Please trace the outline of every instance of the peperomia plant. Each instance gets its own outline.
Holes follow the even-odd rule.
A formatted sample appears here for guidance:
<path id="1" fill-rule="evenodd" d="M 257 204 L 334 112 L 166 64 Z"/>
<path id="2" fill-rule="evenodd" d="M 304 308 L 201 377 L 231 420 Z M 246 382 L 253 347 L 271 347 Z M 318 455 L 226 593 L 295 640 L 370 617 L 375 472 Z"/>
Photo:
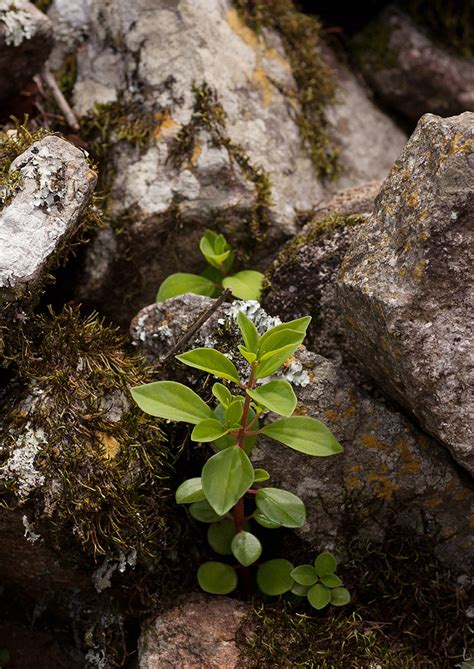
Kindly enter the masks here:
<path id="1" fill-rule="evenodd" d="M 209 265 L 200 275 L 188 273 L 175 273 L 167 277 L 160 286 L 157 296 L 157 303 L 188 292 L 211 297 L 217 297 L 223 289 L 230 289 L 234 297 L 246 300 L 259 300 L 262 288 L 263 274 L 253 270 L 244 270 L 231 275 L 230 271 L 233 265 L 235 256 L 231 248 L 222 234 L 217 234 L 208 229 L 200 241 L 200 250 Z"/>
<path id="2" fill-rule="evenodd" d="M 160 381 L 133 388 L 131 394 L 142 410 L 156 417 L 194 424 L 190 439 L 196 442 L 209 442 L 214 452 L 202 468 L 201 476 L 184 481 L 176 491 L 177 504 L 188 504 L 190 516 L 209 525 L 207 536 L 211 548 L 218 554 L 233 556 L 239 564 L 233 565 L 219 561 L 207 561 L 198 569 L 197 579 L 203 591 L 216 594 L 228 594 L 237 587 L 239 571 L 248 583 L 249 567 L 258 561 L 262 553 L 262 544 L 254 532 L 259 525 L 265 528 L 301 528 L 307 519 L 304 502 L 292 492 L 262 485 L 271 477 L 266 470 L 252 467 L 251 455 L 260 435 L 264 435 L 306 455 L 324 457 L 341 453 L 342 447 L 324 424 L 311 417 L 294 415 L 297 399 L 291 385 L 284 379 L 268 380 L 296 350 L 303 341 L 311 317 L 305 317 L 275 326 L 260 336 L 254 323 L 240 310 L 237 319 L 244 342 L 238 348 L 249 369 L 243 379 L 231 359 L 212 348 L 197 348 L 175 357 L 182 363 L 211 374 L 225 381 L 214 383 L 212 390 L 216 405 L 211 409 L 191 388 L 173 381 Z M 256 579 L 260 590 L 267 595 L 279 595 L 289 591 L 296 595 L 306 596 L 313 607 L 320 609 L 328 604 L 343 605 L 350 600 L 349 594 L 335 574 L 336 562 L 332 554 L 324 553 L 317 557 L 314 564 L 295 567 L 286 559 L 274 559 L 258 564 Z M 280 418 L 260 425 L 264 412 L 276 413 Z"/>

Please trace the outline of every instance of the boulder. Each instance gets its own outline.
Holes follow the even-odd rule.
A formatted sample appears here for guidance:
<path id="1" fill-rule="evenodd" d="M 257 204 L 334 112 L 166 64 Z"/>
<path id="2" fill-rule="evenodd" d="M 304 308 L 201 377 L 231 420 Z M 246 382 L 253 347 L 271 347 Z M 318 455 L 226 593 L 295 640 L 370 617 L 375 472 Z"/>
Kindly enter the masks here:
<path id="1" fill-rule="evenodd" d="M 25 0 L 0 0 L 0 101 L 20 91 L 23 85 L 27 83 L 40 69 L 48 57 L 53 45 L 53 35 L 52 24 L 48 17 L 36 8 L 34 4 Z"/>
<path id="2" fill-rule="evenodd" d="M 419 27 L 407 16 L 391 5 L 355 39 L 355 53 L 363 74 L 380 99 L 390 107 L 403 114 L 411 120 L 417 122 L 422 115 L 428 112 L 445 116 L 455 115 L 465 111 L 474 111 L 474 64 L 472 58 L 465 58 L 438 45 Z"/>
<path id="3" fill-rule="evenodd" d="M 329 458 L 311 458 L 275 443 L 262 443 L 254 452 L 254 463 L 269 470 L 272 483 L 294 492 L 304 499 L 308 512 L 308 522 L 300 531 L 307 541 L 342 552 L 357 532 L 382 542 L 387 524 L 396 523 L 433 540 L 440 558 L 456 566 L 474 559 L 472 528 L 474 496 L 468 483 L 440 444 L 417 428 L 397 410 L 371 397 L 332 362 L 301 347 L 284 366 L 282 376 L 293 384 L 298 399 L 297 414 L 313 416 L 328 425 L 344 447 L 344 454 Z M 132 336 L 139 351 L 157 364 L 182 336 L 192 322 L 216 301 L 200 296 L 186 295 L 144 308 L 132 322 Z M 239 339 L 235 320 L 238 309 L 243 309 L 261 332 L 278 323 L 279 319 L 269 317 L 257 302 L 235 302 L 218 308 L 193 339 L 186 343 L 184 350 L 200 346 L 211 346 L 232 355 Z M 160 378 L 178 379 L 199 388 L 205 376 L 186 367 L 184 373 L 177 363 L 168 362 L 165 366 L 156 365 Z M 245 372 L 246 366 L 235 353 L 232 361 Z"/>
<path id="4" fill-rule="evenodd" d="M 358 360 L 388 394 L 410 411 L 427 431 L 446 445 L 455 459 L 472 473 L 474 469 L 473 430 L 472 417 L 474 408 L 468 390 L 472 382 L 471 343 L 473 339 L 472 298 L 473 279 L 472 230 L 474 215 L 473 177 L 474 167 L 474 113 L 465 113 L 459 116 L 443 119 L 430 114 L 423 117 L 383 186 L 371 217 L 359 230 L 342 266 L 338 284 L 341 307 L 348 326 L 348 336 Z"/>
<path id="5" fill-rule="evenodd" d="M 250 605 L 225 597 L 216 597 L 203 594 L 192 593 L 179 599 L 171 609 L 165 611 L 145 625 L 139 640 L 138 657 L 138 669 L 162 669 L 179 667 L 183 669 L 234 669 L 239 666 L 240 654 L 236 639 L 236 634 L 243 619 L 251 610 Z"/>

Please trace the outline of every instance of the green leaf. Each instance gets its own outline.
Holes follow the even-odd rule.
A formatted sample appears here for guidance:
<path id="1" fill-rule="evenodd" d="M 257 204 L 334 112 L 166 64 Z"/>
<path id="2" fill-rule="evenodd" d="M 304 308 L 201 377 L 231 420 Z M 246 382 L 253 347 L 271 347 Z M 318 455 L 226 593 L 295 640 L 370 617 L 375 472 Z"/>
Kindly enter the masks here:
<path id="1" fill-rule="evenodd" d="M 307 594 L 307 597 L 312 607 L 318 610 L 320 610 L 327 606 L 331 600 L 331 591 L 323 585 L 319 583 L 311 587 Z"/>
<path id="2" fill-rule="evenodd" d="M 159 381 L 132 388 L 131 393 L 134 400 L 142 410 L 150 415 L 175 421 L 181 421 L 196 424 L 205 419 L 214 417 L 212 411 L 206 404 L 194 391 L 180 383 L 169 381 Z"/>
<path id="3" fill-rule="evenodd" d="M 264 275 L 259 272 L 251 270 L 245 270 L 232 275 L 234 276 L 224 278 L 222 284 L 224 288 L 229 288 L 232 292 L 233 296 L 245 300 L 255 300 L 259 301 L 261 296 L 261 292 Z"/>
<path id="4" fill-rule="evenodd" d="M 277 529 L 281 527 L 281 523 L 279 523 L 269 520 L 264 514 L 259 511 L 256 511 L 253 516 L 253 518 L 258 524 L 267 529 Z"/>
<path id="5" fill-rule="evenodd" d="M 205 464 L 202 471 L 202 486 L 208 501 L 217 514 L 222 515 L 228 512 L 252 485 L 254 478 L 254 472 L 253 467 L 246 453 L 239 446 L 231 446 L 212 456 Z"/>
<path id="6" fill-rule="evenodd" d="M 185 481 L 176 489 L 175 498 L 177 504 L 185 504 L 197 502 L 205 500 L 205 495 L 202 489 L 201 477 L 192 478 Z"/>
<path id="7" fill-rule="evenodd" d="M 207 500 L 203 500 L 198 502 L 192 503 L 189 508 L 189 511 L 192 517 L 201 522 L 208 523 L 213 523 L 218 521 L 222 519 L 222 516 L 217 514 L 210 505 Z"/>
<path id="8" fill-rule="evenodd" d="M 246 348 L 251 352 L 256 353 L 259 343 L 260 337 L 256 328 L 253 322 L 240 310 L 237 315 L 237 320 L 244 342 Z"/>
<path id="9" fill-rule="evenodd" d="M 315 584 L 318 580 L 318 576 L 315 569 L 312 565 L 305 565 L 307 564 L 296 567 L 291 573 L 292 578 L 299 584 L 306 586 L 311 586 Z"/>
<path id="10" fill-rule="evenodd" d="M 191 439 L 196 442 L 210 442 L 220 438 L 228 433 L 228 429 L 224 425 L 214 418 L 206 419 L 195 426 L 191 434 Z"/>
<path id="11" fill-rule="evenodd" d="M 214 446 L 219 450 L 223 450 L 236 443 L 236 438 L 231 435 L 226 435 L 213 443 Z M 257 442 L 258 437 L 255 435 L 244 438 L 244 451 L 249 455 Z M 217 406 L 214 410 L 214 415 L 221 421 L 225 419 L 225 413 L 221 406 Z M 255 413 L 251 407 L 248 412 L 247 425 L 255 418 Z M 252 430 L 258 430 L 259 428 L 258 420 L 252 427 Z"/>
<path id="12" fill-rule="evenodd" d="M 221 251 L 221 252 L 215 248 L 215 245 L 211 243 L 209 239 L 205 236 L 201 238 L 199 247 L 202 254 L 210 265 L 215 267 L 219 269 L 223 268 L 223 265 L 226 259 L 230 256 L 231 252 L 230 247 Z"/>
<path id="13" fill-rule="evenodd" d="M 228 406 L 225 412 L 225 419 L 228 425 L 233 425 L 238 424 L 242 417 L 243 411 L 243 404 L 240 400 L 236 399 Z"/>
<path id="14" fill-rule="evenodd" d="M 231 592 L 236 588 L 238 580 L 235 570 L 229 565 L 216 561 L 214 562 L 204 562 L 199 568 L 197 574 L 197 579 L 202 590 L 212 594 L 227 594 Z"/>
<path id="15" fill-rule="evenodd" d="M 321 576 L 321 581 L 326 587 L 331 588 L 337 588 L 341 586 L 342 586 L 342 582 L 340 578 L 335 574 L 325 574 Z"/>
<path id="16" fill-rule="evenodd" d="M 297 398 L 291 386 L 287 381 L 281 380 L 273 380 L 253 390 L 247 390 L 247 394 L 255 401 L 271 411 L 283 416 L 291 416 L 297 404 Z"/>
<path id="17" fill-rule="evenodd" d="M 304 504 L 301 499 L 292 493 L 275 488 L 264 488 L 257 491 L 255 497 L 257 507 L 269 520 L 289 528 L 298 528 L 304 525 L 306 518 L 306 513 Z"/>
<path id="18" fill-rule="evenodd" d="M 288 560 L 282 559 L 274 559 L 263 563 L 258 568 L 256 577 L 258 586 L 264 594 L 275 596 L 280 595 L 292 589 L 294 582 L 291 576 L 291 572 L 294 566 Z"/>
<path id="19" fill-rule="evenodd" d="M 304 586 L 298 583 L 295 583 L 291 591 L 292 594 L 299 596 L 306 596 L 309 590 L 309 586 Z"/>
<path id="20" fill-rule="evenodd" d="M 298 347 L 302 340 L 302 336 L 298 334 L 295 334 L 295 343 L 285 345 L 278 349 L 265 353 L 261 359 L 256 369 L 255 376 L 257 379 L 269 376 L 279 369 Z M 277 344 L 277 342 L 270 341 L 268 345 Z M 277 333 L 275 337 L 280 337 L 281 333 Z"/>
<path id="21" fill-rule="evenodd" d="M 232 541 L 231 547 L 233 555 L 237 559 L 239 563 L 246 567 L 254 563 L 260 556 L 262 552 L 262 546 L 258 538 L 250 532 L 242 531 L 235 535 Z"/>
<path id="22" fill-rule="evenodd" d="M 300 332 L 288 329 L 281 329 L 271 335 L 265 339 L 262 338 L 258 351 L 258 357 L 261 361 L 265 360 L 274 355 L 278 352 L 287 350 L 294 351 L 300 344 L 303 341 L 304 335 Z M 287 356 L 291 355 L 291 351 Z"/>
<path id="23" fill-rule="evenodd" d="M 214 551 L 222 555 L 231 555 L 232 553 L 231 546 L 232 540 L 236 534 L 235 523 L 229 518 L 225 518 L 222 520 L 212 524 L 209 527 L 207 535 L 208 543 Z"/>
<path id="24" fill-rule="evenodd" d="M 307 316 L 298 319 L 277 325 L 271 328 L 265 333 L 261 337 L 260 344 L 261 346 L 265 344 L 266 340 L 276 333 L 282 330 L 286 330 L 286 329 L 299 332 L 300 334 L 305 335 L 308 326 L 311 321 L 311 316 Z"/>
<path id="25" fill-rule="evenodd" d="M 215 284 L 211 281 L 203 276 L 187 273 L 178 273 L 169 275 L 160 285 L 156 299 L 157 302 L 161 302 L 175 296 L 181 295 L 187 293 L 192 293 L 211 297 L 214 293 L 215 289 Z"/>
<path id="26" fill-rule="evenodd" d="M 244 346 L 238 345 L 238 349 L 240 353 L 249 364 L 253 364 L 258 356 L 256 354 L 252 352 L 247 350 Z"/>
<path id="27" fill-rule="evenodd" d="M 215 382 L 212 388 L 212 393 L 223 407 L 227 408 L 233 400 L 233 397 L 229 389 L 224 385 L 218 382 Z"/>
<path id="28" fill-rule="evenodd" d="M 190 366 L 207 372 L 219 377 L 233 381 L 238 384 L 240 383 L 238 372 L 233 363 L 223 354 L 216 350 L 208 348 L 198 348 L 179 355 L 174 356 L 179 360 L 185 364 Z"/>
<path id="29" fill-rule="evenodd" d="M 270 478 L 270 474 L 264 469 L 260 468 L 256 468 L 254 471 L 254 483 L 258 483 L 263 482 L 269 479 Z"/>
<path id="30" fill-rule="evenodd" d="M 315 560 L 314 565 L 317 573 L 320 577 L 324 575 L 330 574 L 334 574 L 337 568 L 337 563 L 335 558 L 332 554 L 328 552 L 324 552 L 319 555 Z"/>
<path id="31" fill-rule="evenodd" d="M 349 603 L 351 599 L 350 594 L 348 590 L 342 587 L 338 587 L 330 591 L 331 599 L 331 604 L 335 606 L 343 606 Z"/>
<path id="32" fill-rule="evenodd" d="M 318 420 L 305 416 L 294 416 L 287 418 L 278 420 L 262 428 L 261 432 L 295 450 L 310 455 L 324 457 L 334 455 L 343 451 L 342 447 L 328 428 Z"/>

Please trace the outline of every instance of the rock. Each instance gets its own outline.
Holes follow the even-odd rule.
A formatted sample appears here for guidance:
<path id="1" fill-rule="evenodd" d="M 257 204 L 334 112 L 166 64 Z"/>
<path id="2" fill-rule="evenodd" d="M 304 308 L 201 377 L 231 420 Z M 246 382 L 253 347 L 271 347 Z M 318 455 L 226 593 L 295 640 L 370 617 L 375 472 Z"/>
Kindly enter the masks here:
<path id="1" fill-rule="evenodd" d="M 39 71 L 46 60 L 53 46 L 52 25 L 48 17 L 36 8 L 33 3 L 23 0 L 0 0 L 0 101 L 16 93 Z"/>
<path id="2" fill-rule="evenodd" d="M 226 597 L 192 593 L 178 601 L 174 607 L 161 614 L 143 630 L 139 640 L 139 669 L 173 669 L 179 667 L 183 669 L 235 669 L 239 664 L 240 654 L 236 641 L 236 633 L 243 619 L 251 609 L 249 605 Z"/>
<path id="3" fill-rule="evenodd" d="M 267 29 L 259 36 L 246 26 L 228 0 L 213 0 L 204 4 L 182 0 L 172 11 L 164 1 L 141 7 L 121 0 L 105 3 L 97 0 L 91 3 L 88 41 L 78 52 L 78 77 L 74 92 L 75 111 L 90 118 L 94 128 L 116 124 L 109 143 L 115 145 L 108 157 L 111 178 L 110 213 L 115 225 L 100 232 L 88 251 L 79 285 L 79 298 L 121 324 L 127 323 L 135 312 L 153 299 L 161 281 L 175 271 L 201 271 L 204 266 L 197 246 L 205 227 L 219 229 L 240 252 L 240 265 L 260 269 L 296 228 L 296 213 L 320 202 L 334 186 L 319 179 L 303 144 L 295 116 L 299 113 L 292 70 L 278 34 Z M 333 114 L 342 145 L 343 183 L 355 184 L 386 173 L 405 141 L 403 134 L 367 100 L 347 71 Z"/>
<path id="4" fill-rule="evenodd" d="M 444 119 L 431 115 L 424 116 L 383 186 L 371 218 L 360 230 L 342 266 L 339 282 L 340 303 L 348 325 L 348 333 L 355 355 L 382 388 L 415 415 L 425 430 L 444 443 L 458 462 L 470 471 L 474 471 L 472 403 L 467 390 L 473 379 L 469 352 L 473 338 L 472 303 L 472 225 L 474 217 L 473 179 L 474 163 L 474 113 Z"/>
<path id="5" fill-rule="evenodd" d="M 82 152 L 67 141 L 55 136 L 48 136 L 34 144 L 11 163 L 9 174 L 16 179 L 10 192 L 0 193 L 5 203 L 0 209 L 0 307 L 40 288 L 45 279 L 46 274 L 64 250 L 66 244 L 76 230 L 81 216 L 93 192 L 97 177 Z"/>
<path id="6" fill-rule="evenodd" d="M 355 39 L 355 49 L 358 61 L 365 77 L 381 100 L 416 123 L 423 114 L 429 112 L 445 116 L 454 115 L 466 111 L 474 111 L 474 74 L 473 59 L 465 59 L 438 46 L 407 16 L 394 7 L 389 7 Z"/>
<path id="7" fill-rule="evenodd" d="M 280 316 L 284 321 L 307 315 L 312 315 L 312 321 L 308 330 L 306 342 L 309 348 L 339 364 L 343 359 L 346 366 L 354 367 L 351 349 L 345 338 L 345 323 L 336 294 L 336 278 L 341 263 L 360 224 L 365 221 L 372 211 L 375 197 L 380 187 L 379 182 L 372 182 L 361 187 L 341 191 L 316 211 L 311 221 L 290 241 L 283 247 L 276 259 L 267 271 L 266 276 L 269 287 L 265 293 L 262 304 L 268 313 Z"/>
<path id="8" fill-rule="evenodd" d="M 298 398 L 297 414 L 309 415 L 321 420 L 333 431 L 344 447 L 344 454 L 329 458 L 310 458 L 276 443 L 264 443 L 254 451 L 254 463 L 269 470 L 272 484 L 294 492 L 304 499 L 308 512 L 308 522 L 300 532 L 307 541 L 343 552 L 356 531 L 382 541 L 387 524 L 395 523 L 433 539 L 438 557 L 456 566 L 474 559 L 472 528 L 474 496 L 466 480 L 440 444 L 417 428 L 398 411 L 371 397 L 348 378 L 344 371 L 326 359 L 302 348 L 285 365 L 283 377 L 292 383 Z M 186 294 L 142 310 L 132 324 L 132 337 L 140 352 L 155 360 L 162 358 L 196 316 L 214 303 L 211 299 Z M 280 321 L 265 314 L 256 302 L 235 302 L 219 309 L 184 349 L 207 345 L 228 352 L 236 349 L 237 333 L 235 318 L 238 310 L 243 308 L 261 332 Z M 198 386 L 204 376 L 188 371 L 181 375 L 176 363 L 158 370 L 159 377 L 176 379 Z M 233 361 L 245 373 L 245 363 L 239 363 L 240 356 L 234 354 Z"/>

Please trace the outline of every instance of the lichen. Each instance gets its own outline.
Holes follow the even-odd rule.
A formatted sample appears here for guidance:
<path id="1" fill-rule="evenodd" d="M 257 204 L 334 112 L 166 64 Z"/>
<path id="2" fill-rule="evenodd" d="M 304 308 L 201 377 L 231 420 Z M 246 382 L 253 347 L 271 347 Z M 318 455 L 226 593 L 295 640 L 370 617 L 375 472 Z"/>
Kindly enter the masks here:
<path id="1" fill-rule="evenodd" d="M 234 5 L 247 25 L 259 34 L 264 34 L 264 28 L 276 31 L 281 37 L 285 51 L 289 59 L 296 84 L 296 90 L 286 90 L 282 91 L 300 110 L 297 114 L 296 119 L 301 135 L 303 144 L 308 151 L 317 172 L 322 177 L 334 178 L 338 173 L 338 151 L 330 138 L 329 123 L 326 117 L 326 106 L 335 101 L 336 87 L 333 75 L 321 56 L 321 25 L 315 17 L 298 12 L 294 0 L 233 0 Z"/>
<path id="2" fill-rule="evenodd" d="M 0 0 L 0 23 L 3 23 L 4 27 L 3 33 L 5 42 L 7 46 L 19 47 L 24 40 L 31 39 L 34 33 L 35 25 L 35 20 L 30 10 L 22 4 L 17 5 L 14 0 Z"/>

